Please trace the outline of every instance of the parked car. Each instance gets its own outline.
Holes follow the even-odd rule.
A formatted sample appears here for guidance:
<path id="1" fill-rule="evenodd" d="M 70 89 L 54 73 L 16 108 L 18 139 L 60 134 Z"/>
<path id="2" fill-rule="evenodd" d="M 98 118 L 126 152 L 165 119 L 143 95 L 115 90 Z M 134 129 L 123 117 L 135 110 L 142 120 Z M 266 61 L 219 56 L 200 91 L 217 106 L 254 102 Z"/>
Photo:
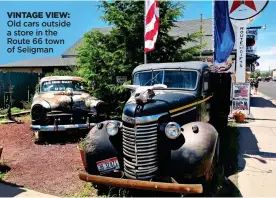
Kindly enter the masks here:
<path id="1" fill-rule="evenodd" d="M 222 170 L 219 159 L 219 152 L 220 136 L 213 123 L 223 123 L 223 127 L 226 127 L 230 106 L 230 100 L 231 78 L 230 74 L 212 74 L 207 64 L 202 62 L 182 62 L 180 63 L 156 63 L 140 65 L 134 69 L 132 77 L 133 85 L 125 85 L 125 87 L 132 90 L 132 95 L 125 105 L 122 114 L 122 120 L 108 120 L 100 123 L 93 127 L 86 138 L 84 146 L 86 166 L 86 173 L 79 173 L 80 179 L 97 185 L 110 185 L 131 188 L 193 194 L 202 193 L 204 184 L 212 182 L 218 170 Z"/>
<path id="2" fill-rule="evenodd" d="M 41 141 L 43 138 L 43 134 L 50 131 L 57 131 L 80 130 L 82 129 L 87 130 L 91 129 L 96 123 L 102 121 L 105 113 L 105 103 L 92 96 L 85 90 L 86 86 L 83 79 L 79 77 L 69 76 L 51 76 L 49 77 L 45 77 L 40 80 L 39 89 L 34 96 L 31 108 L 31 115 L 32 123 L 31 128 L 34 132 L 36 141 Z"/>

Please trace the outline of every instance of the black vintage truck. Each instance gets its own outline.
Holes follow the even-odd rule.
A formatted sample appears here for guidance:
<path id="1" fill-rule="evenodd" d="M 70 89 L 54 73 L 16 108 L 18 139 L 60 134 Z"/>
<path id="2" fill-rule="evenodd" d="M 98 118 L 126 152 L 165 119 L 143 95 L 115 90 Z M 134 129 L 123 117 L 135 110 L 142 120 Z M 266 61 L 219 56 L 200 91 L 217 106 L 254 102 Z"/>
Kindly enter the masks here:
<path id="1" fill-rule="evenodd" d="M 87 166 L 86 173 L 79 173 L 79 179 L 101 185 L 107 185 L 148 190 L 185 193 L 203 193 L 203 184 L 211 180 L 218 162 L 219 148 L 219 133 L 227 124 L 228 115 L 230 111 L 230 98 L 231 78 L 230 74 L 224 74 L 212 73 L 206 63 L 200 62 L 181 62 L 177 63 L 159 63 L 141 65 L 135 68 L 132 75 L 132 84 L 124 87 L 131 89 L 131 97 L 126 103 L 122 115 L 122 120 L 108 120 L 98 124 L 89 132 L 84 147 Z"/>

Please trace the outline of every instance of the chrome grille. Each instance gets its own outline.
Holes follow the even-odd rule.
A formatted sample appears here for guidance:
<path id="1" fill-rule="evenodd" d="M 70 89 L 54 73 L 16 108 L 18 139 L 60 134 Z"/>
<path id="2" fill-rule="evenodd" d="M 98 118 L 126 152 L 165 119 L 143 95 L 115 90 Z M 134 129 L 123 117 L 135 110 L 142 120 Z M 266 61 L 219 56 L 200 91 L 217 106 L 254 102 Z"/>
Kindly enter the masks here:
<path id="1" fill-rule="evenodd" d="M 155 176 L 155 172 L 157 171 L 158 167 L 158 158 L 157 133 L 157 123 L 151 124 L 131 125 L 133 124 L 123 123 L 123 142 L 124 164 L 124 168 L 126 176 L 130 178 L 139 179 L 143 180 L 150 179 Z"/>

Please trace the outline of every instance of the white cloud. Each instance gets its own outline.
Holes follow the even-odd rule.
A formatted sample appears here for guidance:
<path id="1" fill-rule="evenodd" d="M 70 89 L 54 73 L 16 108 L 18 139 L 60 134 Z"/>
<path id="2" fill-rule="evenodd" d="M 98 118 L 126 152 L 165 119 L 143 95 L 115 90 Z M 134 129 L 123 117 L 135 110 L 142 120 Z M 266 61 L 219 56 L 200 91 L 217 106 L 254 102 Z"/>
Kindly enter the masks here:
<path id="1" fill-rule="evenodd" d="M 263 56 L 263 57 L 261 56 L 259 60 L 256 61 L 259 62 L 260 66 L 256 67 L 256 69 L 260 69 L 262 71 L 269 71 L 267 70 L 271 69 L 269 70 L 276 69 L 276 57 L 274 58 L 270 58 Z"/>
<path id="2" fill-rule="evenodd" d="M 256 53 L 260 56 L 267 56 L 276 55 L 276 46 L 274 46 L 269 49 L 261 51 L 259 51 Z"/>

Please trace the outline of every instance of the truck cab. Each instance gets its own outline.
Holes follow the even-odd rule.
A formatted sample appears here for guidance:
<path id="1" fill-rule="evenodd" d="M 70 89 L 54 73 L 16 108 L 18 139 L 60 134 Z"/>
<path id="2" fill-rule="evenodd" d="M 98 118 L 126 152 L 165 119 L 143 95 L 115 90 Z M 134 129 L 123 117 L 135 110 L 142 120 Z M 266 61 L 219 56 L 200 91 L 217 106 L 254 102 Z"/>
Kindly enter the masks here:
<path id="1" fill-rule="evenodd" d="M 87 136 L 84 148 L 86 155 L 87 173 L 80 173 L 80 179 L 94 183 L 105 184 L 112 182 L 113 185 L 131 188 L 141 188 L 141 184 L 148 185 L 147 189 L 165 191 L 172 187 L 175 193 L 179 190 L 183 193 L 203 193 L 202 180 L 211 181 L 214 169 L 218 161 L 219 134 L 211 122 L 218 122 L 221 117 L 225 118 L 225 111 L 218 112 L 218 108 L 211 108 L 218 98 L 211 87 L 215 84 L 211 79 L 219 79 L 213 75 L 205 62 L 195 62 L 163 63 L 144 64 L 135 68 L 132 74 L 132 85 L 124 85 L 131 90 L 131 96 L 125 105 L 122 114 L 122 120 L 107 120 L 94 127 Z M 121 172 L 121 179 L 109 176 L 115 172 Z M 164 181 L 160 182 L 160 178 L 169 178 L 164 185 Z M 229 109 L 229 101 L 225 105 Z M 221 82 L 217 81 L 217 88 Z M 178 184 L 171 187 L 171 183 Z M 155 187 L 150 188 L 154 182 Z"/>

